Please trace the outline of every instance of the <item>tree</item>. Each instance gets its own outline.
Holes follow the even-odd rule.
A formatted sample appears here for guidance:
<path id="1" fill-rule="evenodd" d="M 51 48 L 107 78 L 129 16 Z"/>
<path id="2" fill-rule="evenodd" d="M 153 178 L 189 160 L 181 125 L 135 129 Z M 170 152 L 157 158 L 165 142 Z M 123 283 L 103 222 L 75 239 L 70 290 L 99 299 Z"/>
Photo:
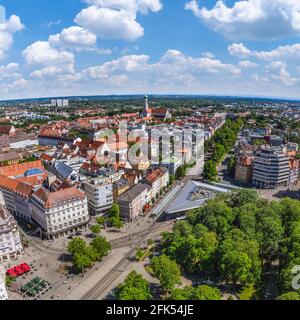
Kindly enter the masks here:
<path id="1" fill-rule="evenodd" d="M 186 175 L 186 168 L 184 166 L 180 166 L 177 170 L 175 175 L 177 180 L 179 180 L 185 177 Z"/>
<path id="2" fill-rule="evenodd" d="M 93 248 L 97 255 L 97 260 L 99 260 L 100 261 L 103 257 L 108 255 L 108 254 L 111 250 L 111 244 L 103 237 L 98 237 L 94 239 L 93 240 L 91 243 L 92 248 Z"/>
<path id="3" fill-rule="evenodd" d="M 218 175 L 218 173 L 215 162 L 214 162 L 211 160 L 210 160 L 206 162 L 205 163 L 203 171 L 203 178 L 210 181 L 214 181 L 215 179 Z"/>
<path id="4" fill-rule="evenodd" d="M 173 175 L 170 175 L 169 180 L 169 185 L 172 185 L 176 178 L 175 175 L 171 174 Z"/>
<path id="5" fill-rule="evenodd" d="M 178 300 L 182 301 L 187 300 L 191 300 L 192 293 L 193 291 L 193 287 L 189 286 L 182 288 L 175 288 L 171 291 L 170 300 Z"/>
<path id="6" fill-rule="evenodd" d="M 77 252 L 79 253 L 75 253 L 73 257 L 73 264 L 76 269 L 79 270 L 83 271 L 83 270 L 92 266 L 93 262 L 93 261 L 89 255 L 87 254 L 81 253 Z"/>
<path id="7" fill-rule="evenodd" d="M 218 235 L 223 236 L 230 230 L 231 226 L 235 219 L 233 211 L 228 205 L 225 201 L 219 200 L 211 200 L 206 203 L 206 205 L 200 208 L 196 216 L 196 223 L 200 223 L 206 226 L 210 230 L 214 232 Z"/>
<path id="8" fill-rule="evenodd" d="M 120 217 L 113 217 L 111 218 L 110 219 L 111 224 L 114 228 L 118 229 L 121 229 L 122 228 L 124 224 Z"/>
<path id="9" fill-rule="evenodd" d="M 73 255 L 77 253 L 84 253 L 86 249 L 86 244 L 84 240 L 78 237 L 77 237 L 70 241 L 70 243 L 68 245 L 68 251 Z"/>
<path id="10" fill-rule="evenodd" d="M 281 243 L 283 239 L 283 232 L 284 232 L 281 221 L 281 208 L 279 203 L 275 202 L 270 202 L 260 207 L 256 214 L 256 224 L 257 238 L 261 244 L 261 255 L 267 262 L 271 262 L 275 258 L 276 258 L 279 252 L 279 248 Z"/>
<path id="11" fill-rule="evenodd" d="M 151 267 L 156 278 L 157 277 L 158 278 L 160 282 L 163 289 L 167 292 L 168 292 L 172 289 L 177 285 L 181 283 L 181 276 L 180 269 L 176 262 L 172 260 L 167 256 L 163 255 L 158 257 L 154 257 L 151 261 Z"/>
<path id="12" fill-rule="evenodd" d="M 230 206 L 233 207 L 239 207 L 239 208 L 247 204 L 253 203 L 251 204 L 257 204 L 259 199 L 258 198 L 257 192 L 254 190 L 253 190 L 241 189 L 243 190 L 233 191 L 230 197 Z"/>
<path id="13" fill-rule="evenodd" d="M 108 211 L 108 217 L 113 217 L 120 216 L 120 206 L 116 203 L 114 203 L 110 209 Z"/>
<path id="14" fill-rule="evenodd" d="M 300 294 L 294 291 L 290 292 L 288 292 L 281 295 L 276 298 L 276 300 L 290 300 L 288 301 L 296 300 L 300 300 Z"/>
<path id="15" fill-rule="evenodd" d="M 225 147 L 221 144 L 217 143 L 215 146 L 212 156 L 212 160 L 217 163 L 218 162 L 220 161 L 226 152 Z"/>
<path id="16" fill-rule="evenodd" d="M 205 301 L 212 300 L 220 300 L 221 298 L 221 293 L 219 289 L 215 288 L 206 285 L 202 285 L 195 288 L 188 286 L 181 289 L 182 288 L 176 288 L 172 290 L 170 300 L 207 300 Z"/>
<path id="17" fill-rule="evenodd" d="M 114 228 L 121 229 L 123 225 L 123 222 L 120 215 L 120 207 L 118 204 L 114 203 L 112 207 L 112 208 L 109 209 L 108 214 L 108 219 L 110 223 Z"/>
<path id="18" fill-rule="evenodd" d="M 68 250 L 72 256 L 74 266 L 77 270 L 84 271 L 84 269 L 91 267 L 93 263 L 99 259 L 102 252 L 100 249 L 100 247 L 95 245 L 96 244 L 98 243 L 97 239 L 99 238 L 94 239 L 94 244 L 94 246 L 92 241 L 92 245 L 87 245 L 85 241 L 83 239 L 79 238 L 75 238 L 69 243 L 68 248 Z"/>
<path id="19" fill-rule="evenodd" d="M 149 282 L 146 280 L 139 274 L 134 271 L 132 271 L 127 277 L 123 283 L 117 286 L 116 290 L 115 291 L 115 295 L 118 300 L 150 300 L 152 299 L 152 295 L 151 295 Z"/>
<path id="20" fill-rule="evenodd" d="M 99 234 L 101 231 L 101 227 L 98 225 L 93 225 L 92 227 L 91 225 L 91 230 L 93 233 L 94 234 Z"/>
<path id="21" fill-rule="evenodd" d="M 258 241 L 253 239 L 248 239 L 246 235 L 241 230 L 234 228 L 228 233 L 226 237 L 221 243 L 218 249 L 218 253 L 221 276 L 227 281 L 231 281 L 236 284 L 238 283 L 245 285 L 256 284 L 260 280 L 261 274 L 261 266 L 262 264 L 260 256 L 260 246 Z"/>
<path id="22" fill-rule="evenodd" d="M 234 157 L 232 157 L 228 160 L 227 165 L 227 172 L 229 176 L 233 177 L 234 175 L 235 170 L 236 158 Z"/>
<path id="23" fill-rule="evenodd" d="M 105 217 L 98 217 L 96 220 L 97 224 L 99 224 L 101 227 L 106 221 Z"/>
<path id="24" fill-rule="evenodd" d="M 251 203 L 243 205 L 239 208 L 236 208 L 235 213 L 236 211 L 236 219 L 238 227 L 250 238 L 255 238 L 256 230 L 256 221 L 257 223 L 256 214 L 258 213 L 258 209 L 256 205 L 252 203 Z"/>
<path id="25" fill-rule="evenodd" d="M 211 287 L 206 285 L 201 285 L 203 286 L 198 286 L 198 287 L 194 289 L 192 295 L 191 300 L 221 300 L 221 293 L 219 289 Z"/>

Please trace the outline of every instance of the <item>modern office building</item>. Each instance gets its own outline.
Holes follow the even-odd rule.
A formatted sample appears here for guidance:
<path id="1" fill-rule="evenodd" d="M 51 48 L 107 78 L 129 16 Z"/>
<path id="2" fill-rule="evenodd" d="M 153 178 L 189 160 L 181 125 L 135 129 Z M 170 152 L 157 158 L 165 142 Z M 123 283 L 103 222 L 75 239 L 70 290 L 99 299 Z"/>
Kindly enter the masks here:
<path id="1" fill-rule="evenodd" d="M 252 180 L 253 184 L 258 188 L 267 189 L 273 189 L 281 186 L 285 186 L 289 185 L 290 175 L 289 158 L 281 147 L 271 147 L 266 145 L 261 147 L 261 149 L 257 152 L 253 162 L 253 173 Z"/>
<path id="2" fill-rule="evenodd" d="M 88 200 L 88 206 L 90 215 L 97 215 L 104 214 L 107 210 L 111 208 L 113 204 L 113 185 L 110 183 L 102 183 L 94 179 L 83 183 L 83 188 Z"/>

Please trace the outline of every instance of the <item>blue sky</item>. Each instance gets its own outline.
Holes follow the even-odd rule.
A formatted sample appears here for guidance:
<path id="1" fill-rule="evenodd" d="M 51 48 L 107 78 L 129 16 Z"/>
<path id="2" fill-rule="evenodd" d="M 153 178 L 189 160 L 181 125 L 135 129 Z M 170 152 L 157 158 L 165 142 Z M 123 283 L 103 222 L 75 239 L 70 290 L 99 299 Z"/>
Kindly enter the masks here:
<path id="1" fill-rule="evenodd" d="M 299 84 L 300 78 L 300 4 L 299 0 L 145 0 L 0 0 L 0 4 L 6 9 L 6 19 L 0 22 L 0 99 L 41 97 L 71 95 L 130 94 L 139 93 L 240 95 L 286 97 L 300 98 Z"/>

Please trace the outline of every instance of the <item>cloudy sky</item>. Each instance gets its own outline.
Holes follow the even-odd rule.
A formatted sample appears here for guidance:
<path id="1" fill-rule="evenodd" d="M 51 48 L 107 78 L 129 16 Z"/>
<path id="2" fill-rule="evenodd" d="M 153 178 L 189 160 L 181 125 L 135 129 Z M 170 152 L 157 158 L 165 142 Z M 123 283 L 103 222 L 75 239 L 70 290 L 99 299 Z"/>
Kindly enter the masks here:
<path id="1" fill-rule="evenodd" d="M 0 0 L 0 73 L 0 100 L 4 99 L 80 95 L 123 94 L 190 94 L 243 95 L 300 98 L 300 0 L 130 0 Z"/>

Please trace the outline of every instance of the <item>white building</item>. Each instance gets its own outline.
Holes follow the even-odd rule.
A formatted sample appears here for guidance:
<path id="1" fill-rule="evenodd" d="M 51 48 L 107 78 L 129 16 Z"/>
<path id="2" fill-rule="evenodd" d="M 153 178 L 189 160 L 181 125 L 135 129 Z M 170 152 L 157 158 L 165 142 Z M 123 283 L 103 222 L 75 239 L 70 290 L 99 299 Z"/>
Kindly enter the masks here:
<path id="1" fill-rule="evenodd" d="M 5 283 L 0 281 L 0 301 L 7 300 L 8 300 L 8 295 L 6 290 Z"/>
<path id="2" fill-rule="evenodd" d="M 83 187 L 88 200 L 88 205 L 90 214 L 93 215 L 97 215 L 102 214 L 107 210 L 111 208 L 113 204 L 113 185 L 110 183 L 101 183 L 94 179 L 83 184 Z"/>
<path id="3" fill-rule="evenodd" d="M 25 148 L 29 146 L 38 145 L 38 140 L 35 134 L 29 134 L 22 131 L 17 131 L 17 134 L 14 136 L 10 138 L 10 147 L 13 149 L 20 149 Z"/>
<path id="4" fill-rule="evenodd" d="M 168 184 L 170 180 L 169 179 L 169 172 L 167 168 L 163 167 L 159 167 L 159 168 L 154 169 L 151 171 L 149 173 L 145 178 L 145 183 L 149 185 L 150 187 L 149 191 L 148 192 L 148 200 L 154 199 L 162 190 L 163 188 L 167 187 Z"/>
<path id="5" fill-rule="evenodd" d="M 10 213 L 15 215 L 31 223 L 31 211 L 30 196 L 33 191 L 33 187 L 20 181 L 2 176 L 0 180 L 0 192 L 2 191 L 3 196 L 6 207 Z"/>
<path id="6" fill-rule="evenodd" d="M 52 99 L 51 102 L 51 106 L 54 107 L 68 107 L 69 105 L 69 101 L 66 99 Z"/>
<path id="7" fill-rule="evenodd" d="M 21 254 L 23 249 L 18 229 L 17 223 L 13 217 L 8 211 L 3 204 L 3 198 L 1 193 L 0 196 L 0 211 L 0 262 L 5 261 L 16 258 L 20 254 Z"/>
<path id="8" fill-rule="evenodd" d="M 284 151 L 280 148 L 273 147 L 267 146 L 262 146 L 260 150 L 256 154 L 253 164 L 253 172 L 252 181 L 255 186 L 259 188 L 263 188 L 272 189 L 282 186 L 289 186 L 290 176 L 289 158 Z"/>
<path id="9" fill-rule="evenodd" d="M 84 193 L 76 188 L 72 187 L 70 188 L 51 193 L 43 188 L 38 189 L 32 196 L 31 200 L 32 204 L 32 219 L 35 224 L 40 227 L 40 236 L 49 239 L 55 239 L 75 232 L 86 227 L 89 222 L 89 216 L 88 211 L 87 198 Z"/>

